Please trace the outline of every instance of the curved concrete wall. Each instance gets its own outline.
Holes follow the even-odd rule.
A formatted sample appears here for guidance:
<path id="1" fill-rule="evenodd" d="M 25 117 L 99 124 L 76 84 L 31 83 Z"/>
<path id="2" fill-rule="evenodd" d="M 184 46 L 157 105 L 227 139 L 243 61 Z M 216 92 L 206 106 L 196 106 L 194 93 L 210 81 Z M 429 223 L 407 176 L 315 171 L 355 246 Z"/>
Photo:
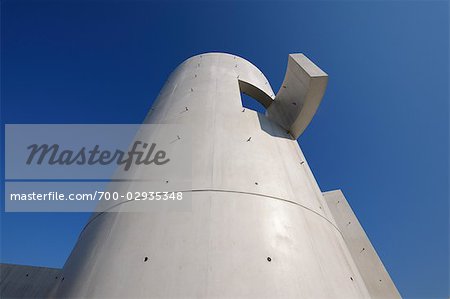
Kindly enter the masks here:
<path id="1" fill-rule="evenodd" d="M 192 212 L 165 211 L 154 215 L 127 213 L 104 213 L 89 222 L 81 234 L 77 244 L 63 269 L 63 278 L 54 291 L 53 297 L 135 297 L 231 298 L 236 297 L 261 298 L 360 298 L 369 297 L 368 291 L 340 233 L 319 188 L 297 143 L 280 125 L 263 115 L 248 109 L 243 109 L 240 96 L 240 81 L 252 88 L 246 88 L 268 106 L 275 96 L 267 80 L 260 70 L 244 59 L 229 54 L 211 53 L 195 56 L 185 61 L 174 71 L 163 88 L 145 122 L 185 124 L 192 126 Z"/>

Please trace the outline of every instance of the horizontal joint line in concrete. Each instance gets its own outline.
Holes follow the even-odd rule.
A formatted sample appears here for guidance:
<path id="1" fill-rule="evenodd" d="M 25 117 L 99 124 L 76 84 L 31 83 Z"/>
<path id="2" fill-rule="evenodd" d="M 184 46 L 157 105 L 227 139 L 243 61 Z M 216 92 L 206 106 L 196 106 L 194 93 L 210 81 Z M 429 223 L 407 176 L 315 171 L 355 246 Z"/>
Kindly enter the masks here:
<path id="1" fill-rule="evenodd" d="M 232 190 L 210 189 L 197 189 L 195 190 L 190 191 L 193 192 L 215 192 L 232 193 L 245 194 L 252 195 L 269 198 L 277 200 L 296 205 L 297 206 L 305 209 L 319 216 L 324 219 L 328 222 L 342 235 L 342 234 L 337 226 L 327 218 L 315 211 L 305 206 L 293 201 L 286 199 L 274 196 L 257 193 L 251 192 L 240 191 Z M 183 191 L 186 192 L 190 192 L 188 191 Z"/>
<path id="2" fill-rule="evenodd" d="M 193 193 L 198 192 L 215 192 L 230 193 L 245 194 L 269 198 L 281 201 L 287 203 L 295 205 L 313 213 L 320 217 L 324 219 L 329 223 L 342 235 L 342 233 L 336 225 L 331 221 L 322 215 L 315 211 L 305 206 L 293 201 L 286 199 L 274 196 L 257 193 L 233 190 L 213 189 L 193 189 L 191 190 L 184 190 L 172 191 L 175 192 L 189 192 Z M 92 222 L 100 216 L 112 209 L 118 206 L 135 200 L 133 199 L 127 201 L 121 202 L 117 204 L 110 207 L 104 211 L 100 212 L 87 223 L 81 231 L 80 237 L 84 231 L 90 224 Z"/>

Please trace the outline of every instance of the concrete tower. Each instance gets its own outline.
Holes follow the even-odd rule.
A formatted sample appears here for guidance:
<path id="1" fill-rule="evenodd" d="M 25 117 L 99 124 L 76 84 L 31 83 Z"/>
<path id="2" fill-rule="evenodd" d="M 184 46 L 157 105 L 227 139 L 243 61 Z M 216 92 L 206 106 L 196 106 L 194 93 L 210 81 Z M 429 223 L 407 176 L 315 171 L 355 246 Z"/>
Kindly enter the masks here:
<path id="1" fill-rule="evenodd" d="M 141 297 L 166 298 L 396 298 L 400 295 L 340 191 L 322 193 L 316 182 L 296 140 L 310 122 L 320 103 L 327 84 L 327 75 L 302 54 L 290 54 L 284 83 L 276 95 L 262 72 L 248 61 L 237 56 L 219 53 L 209 53 L 189 58 L 171 74 L 144 123 L 153 123 L 190 125 L 192 129 L 192 190 L 188 190 L 192 197 L 192 212 L 165 211 L 149 216 L 144 213 L 99 213 L 88 222 L 64 267 L 51 297 L 137 298 Z M 242 107 L 241 93 L 246 93 L 266 107 L 266 115 Z"/>

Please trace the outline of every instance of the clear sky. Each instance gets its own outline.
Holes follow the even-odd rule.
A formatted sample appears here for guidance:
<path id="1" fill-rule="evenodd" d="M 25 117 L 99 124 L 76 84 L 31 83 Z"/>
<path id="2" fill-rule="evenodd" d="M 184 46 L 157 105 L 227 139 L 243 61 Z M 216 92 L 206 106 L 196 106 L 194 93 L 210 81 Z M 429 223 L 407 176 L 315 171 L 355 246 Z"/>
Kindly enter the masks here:
<path id="1" fill-rule="evenodd" d="M 318 113 L 299 141 L 322 190 L 342 189 L 402 295 L 419 298 L 448 298 L 449 124 L 449 2 L 414 1 L 252 2 L 194 2 L 114 1 L 1 1 L 1 107 L 2 129 L 4 123 L 141 123 L 170 72 L 187 57 L 204 52 L 217 51 L 233 53 L 251 61 L 263 71 L 276 92 L 282 82 L 289 53 L 303 52 L 329 74 L 329 85 Z M 56 267 L 62 267 L 89 215 L 81 213 L 5 213 L 2 193 L 1 234 L 1 262 Z"/>

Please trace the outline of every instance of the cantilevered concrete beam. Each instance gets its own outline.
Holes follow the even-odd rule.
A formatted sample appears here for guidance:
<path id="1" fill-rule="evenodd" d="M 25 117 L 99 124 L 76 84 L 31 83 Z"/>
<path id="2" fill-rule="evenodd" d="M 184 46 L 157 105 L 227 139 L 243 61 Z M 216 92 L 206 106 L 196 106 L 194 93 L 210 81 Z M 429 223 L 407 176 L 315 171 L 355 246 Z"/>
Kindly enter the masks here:
<path id="1" fill-rule="evenodd" d="M 293 137 L 297 138 L 301 135 L 312 119 L 323 97 L 328 81 L 328 75 L 302 54 L 290 54 L 289 56 L 287 69 L 283 83 L 276 96 L 275 99 L 267 109 L 267 116 L 272 120 L 276 122 L 282 127 L 290 132 Z"/>

